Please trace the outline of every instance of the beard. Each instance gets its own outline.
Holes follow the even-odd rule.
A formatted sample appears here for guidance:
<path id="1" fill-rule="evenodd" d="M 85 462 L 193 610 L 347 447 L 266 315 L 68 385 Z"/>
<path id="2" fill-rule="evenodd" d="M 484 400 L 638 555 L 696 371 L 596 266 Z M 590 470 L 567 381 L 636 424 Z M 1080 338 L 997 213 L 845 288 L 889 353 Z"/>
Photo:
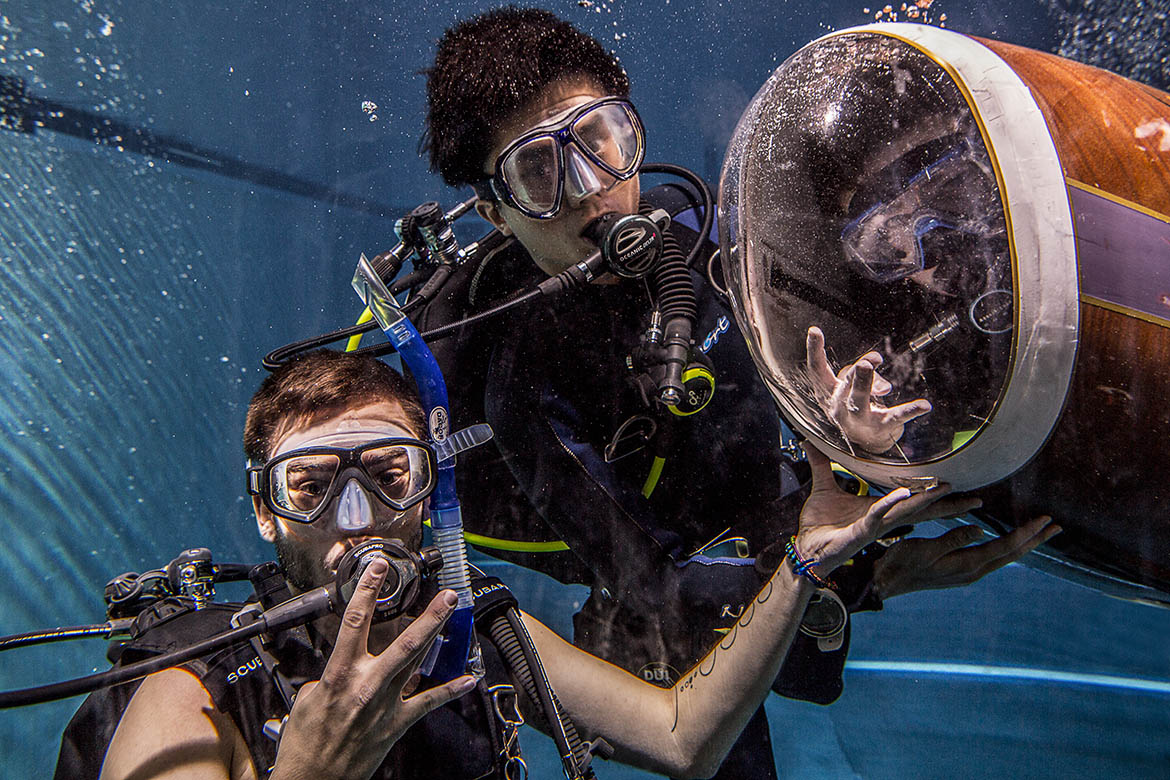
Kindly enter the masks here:
<path id="1" fill-rule="evenodd" d="M 320 560 L 315 560 L 294 542 L 290 541 L 278 524 L 274 543 L 278 562 L 288 581 L 297 591 L 306 592 L 324 584 L 332 578 Z"/>
<path id="2" fill-rule="evenodd" d="M 278 562 L 288 582 L 298 591 L 305 592 L 329 583 L 334 580 L 334 573 L 326 568 L 324 560 L 312 555 L 285 534 L 281 524 L 277 523 L 275 527 L 276 536 L 274 543 Z M 397 540 L 404 544 L 408 549 L 416 551 L 421 547 L 422 539 L 421 525 L 416 521 L 405 526 L 389 527 L 380 532 L 371 532 L 370 536 Z"/>

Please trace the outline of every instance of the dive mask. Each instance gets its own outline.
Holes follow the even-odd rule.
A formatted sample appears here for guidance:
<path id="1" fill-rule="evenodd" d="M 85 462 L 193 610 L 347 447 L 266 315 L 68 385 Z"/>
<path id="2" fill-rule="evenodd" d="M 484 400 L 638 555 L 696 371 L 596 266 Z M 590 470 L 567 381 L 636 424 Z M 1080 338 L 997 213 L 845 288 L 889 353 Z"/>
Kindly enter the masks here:
<path id="1" fill-rule="evenodd" d="M 545 219 L 555 216 L 561 206 L 567 185 L 577 198 L 606 190 L 618 181 L 630 180 L 637 172 L 645 155 L 645 134 L 640 118 L 629 100 L 619 97 L 605 97 L 582 104 L 556 123 L 539 126 L 521 135 L 506 147 L 496 159 L 492 176 L 486 182 L 496 199 L 532 218 Z"/>
<path id="2" fill-rule="evenodd" d="M 842 245 L 851 266 L 863 276 L 879 283 L 894 282 L 935 266 L 954 250 L 954 238 L 960 235 L 977 237 L 985 231 L 986 215 L 974 213 L 985 200 L 981 195 L 986 189 L 987 172 L 975 157 L 967 143 L 961 141 L 956 149 L 952 139 L 938 139 L 913 149 L 885 168 L 866 178 L 851 199 L 853 204 L 861 204 L 866 210 L 846 225 L 841 234 Z"/>
<path id="3" fill-rule="evenodd" d="M 436 482 L 436 456 L 432 446 L 415 438 L 396 436 L 371 438 L 371 432 L 346 432 L 312 440 L 286 452 L 279 452 L 263 466 L 247 468 L 248 493 L 259 495 L 268 509 L 280 517 L 299 523 L 313 523 L 337 499 L 337 526 L 343 530 L 360 530 L 372 525 L 373 509 L 371 498 L 400 513 L 424 500 L 434 489 Z"/>

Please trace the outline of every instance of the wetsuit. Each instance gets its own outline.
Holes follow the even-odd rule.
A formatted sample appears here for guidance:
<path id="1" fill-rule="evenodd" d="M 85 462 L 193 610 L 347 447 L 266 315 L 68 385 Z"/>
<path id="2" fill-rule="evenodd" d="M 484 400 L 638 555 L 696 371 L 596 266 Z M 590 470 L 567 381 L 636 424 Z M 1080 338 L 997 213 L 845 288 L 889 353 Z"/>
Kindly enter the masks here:
<path id="1" fill-rule="evenodd" d="M 475 691 L 433 711 L 404 733 L 372 778 L 380 780 L 407 778 L 414 780 L 486 780 L 506 777 L 505 731 L 492 700 L 501 698 L 500 709 L 506 716 L 515 710 L 510 677 L 499 653 L 485 633 L 479 636 L 486 672 Z M 200 678 L 218 710 L 230 716 L 244 739 L 259 777 L 266 777 L 275 762 L 277 743 L 272 735 L 289 709 L 279 685 L 295 690 L 307 681 L 320 679 L 325 663 L 322 637 L 302 628 L 283 632 L 272 645 L 260 653 L 252 643 L 239 643 L 182 666 Z M 64 732 L 54 780 L 96 780 L 116 726 L 141 681 L 134 681 L 92 693 L 82 704 Z M 133 642 L 111 649 L 112 660 L 125 664 L 175 650 L 229 629 L 231 618 L 242 604 L 214 604 L 196 611 L 187 599 L 167 599 L 156 604 L 139 621 L 144 630 Z M 496 578 L 473 579 L 473 588 L 491 590 L 490 611 L 515 602 Z M 518 755 L 518 745 L 512 744 L 511 754 Z"/>
<path id="2" fill-rule="evenodd" d="M 447 379 L 456 427 L 487 419 L 495 431 L 495 444 L 461 456 L 460 492 L 468 531 L 515 540 L 564 539 L 572 552 L 529 554 L 489 551 L 567 582 L 589 583 L 592 595 L 575 618 L 575 644 L 657 684 L 670 685 L 720 638 L 771 572 L 752 558 L 694 555 L 717 535 L 744 537 L 752 554 L 794 533 L 806 480 L 779 453 L 780 424 L 771 397 L 760 380 L 733 319 L 703 275 L 692 269 L 700 313 L 692 336 L 701 344 L 714 332 L 718 341 L 708 350 L 718 385 L 707 409 L 682 419 L 644 403 L 626 363 L 647 323 L 650 299 L 643 283 L 594 284 L 534 303 L 430 345 Z M 425 329 L 489 307 L 542 279 L 521 247 L 501 251 L 451 284 L 420 318 Z M 809 638 L 800 634 L 773 689 L 785 695 L 827 704 L 839 696 L 847 642 L 836 652 L 821 652 Z M 775 778 L 766 723 L 762 706 L 718 776 Z M 658 436 L 641 450 L 608 463 L 605 452 L 624 423 L 640 415 L 655 420 Z M 675 214 L 694 205 L 688 190 L 668 185 L 647 193 L 646 200 Z M 646 498 L 646 480 L 656 453 L 666 457 L 660 479 Z M 686 253 L 698 235 L 676 221 L 670 226 Z"/>

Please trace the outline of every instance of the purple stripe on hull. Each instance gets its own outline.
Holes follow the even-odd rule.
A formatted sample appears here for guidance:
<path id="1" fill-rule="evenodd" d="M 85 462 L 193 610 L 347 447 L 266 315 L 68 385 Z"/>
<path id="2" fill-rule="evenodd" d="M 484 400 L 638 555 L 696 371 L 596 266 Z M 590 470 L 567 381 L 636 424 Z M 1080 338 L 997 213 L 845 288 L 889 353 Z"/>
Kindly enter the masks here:
<path id="1" fill-rule="evenodd" d="M 1153 216 L 1076 187 L 1068 187 L 1075 222 L 1076 242 L 1081 293 L 1164 319 L 1170 319 L 1170 224 Z"/>

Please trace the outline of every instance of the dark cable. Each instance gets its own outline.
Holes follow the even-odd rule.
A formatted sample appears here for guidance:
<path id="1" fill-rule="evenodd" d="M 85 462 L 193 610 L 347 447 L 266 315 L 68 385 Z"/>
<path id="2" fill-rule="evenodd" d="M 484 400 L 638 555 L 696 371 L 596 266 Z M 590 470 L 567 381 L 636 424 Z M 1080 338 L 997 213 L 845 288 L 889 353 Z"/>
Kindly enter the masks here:
<path id="1" fill-rule="evenodd" d="M 586 778 L 594 774 L 587 768 L 590 761 L 589 747 L 580 738 L 574 725 L 552 691 L 535 651 L 531 646 L 517 610 L 512 608 L 492 619 L 489 628 L 490 636 L 531 701 L 536 704 L 546 719 L 550 734 L 556 743 L 563 760 L 567 757 L 572 757 L 574 778 Z"/>
<path id="2" fill-rule="evenodd" d="M 110 634 L 112 627 L 109 623 L 84 626 L 64 627 L 12 635 L 0 638 L 0 652 L 20 647 L 59 641 L 98 636 L 106 637 Z"/>
<path id="3" fill-rule="evenodd" d="M 428 342 L 444 338 L 465 326 L 475 324 L 508 310 L 542 294 L 547 294 L 580 284 L 578 266 L 544 281 L 539 289 L 532 290 L 493 308 L 421 333 L 421 337 Z M 684 167 L 665 163 L 649 163 L 642 166 L 641 173 L 674 175 L 689 181 L 700 194 L 703 212 L 699 239 L 692 248 L 684 262 L 689 268 L 698 256 L 713 224 L 715 208 L 712 194 L 704 179 Z M 376 321 L 358 325 L 287 345 L 271 352 L 262 361 L 265 368 L 271 371 L 297 354 L 377 327 Z M 494 249 L 513 238 L 493 230 L 478 241 L 475 251 L 468 253 L 468 261 Z M 353 353 L 378 357 L 394 352 L 394 347 L 389 342 L 357 349 Z M 396 294 L 418 283 L 415 275 L 429 271 L 417 270 L 390 286 L 391 294 Z M 416 307 L 409 302 L 403 308 L 409 311 Z M 670 231 L 663 231 L 665 243 Z M 669 274 L 670 278 L 677 279 L 677 274 Z"/>
<path id="4" fill-rule="evenodd" d="M 371 320 L 365 323 L 351 326 L 329 333 L 320 335 L 282 346 L 274 350 L 263 358 L 262 365 L 267 371 L 273 371 L 298 354 L 361 333 L 365 333 L 378 327 L 376 320 Z"/>
<path id="5" fill-rule="evenodd" d="M 233 643 L 246 640 L 263 632 L 268 627 L 262 622 L 231 630 L 184 649 L 122 667 L 68 681 L 0 693 L 0 709 L 53 701 L 91 692 L 99 688 L 111 686 L 141 678 L 158 671 L 181 664 Z"/>
<path id="6" fill-rule="evenodd" d="M 684 179 L 691 183 L 699 193 L 702 203 L 703 215 L 699 231 L 699 238 L 688 255 L 686 263 L 689 268 L 697 258 L 708 236 L 714 223 L 715 209 L 713 194 L 705 181 L 691 170 L 681 166 L 665 163 L 647 163 L 642 166 L 641 173 L 674 175 Z"/>
<path id="7" fill-rule="evenodd" d="M 224 632 L 183 649 L 103 672 L 67 681 L 0 693 L 0 709 L 53 701 L 91 692 L 102 687 L 108 687 L 144 677 L 159 671 L 176 666 L 235 643 L 246 641 L 259 634 L 306 622 L 329 610 L 333 600 L 326 588 L 317 588 L 261 614 L 255 622 Z"/>

